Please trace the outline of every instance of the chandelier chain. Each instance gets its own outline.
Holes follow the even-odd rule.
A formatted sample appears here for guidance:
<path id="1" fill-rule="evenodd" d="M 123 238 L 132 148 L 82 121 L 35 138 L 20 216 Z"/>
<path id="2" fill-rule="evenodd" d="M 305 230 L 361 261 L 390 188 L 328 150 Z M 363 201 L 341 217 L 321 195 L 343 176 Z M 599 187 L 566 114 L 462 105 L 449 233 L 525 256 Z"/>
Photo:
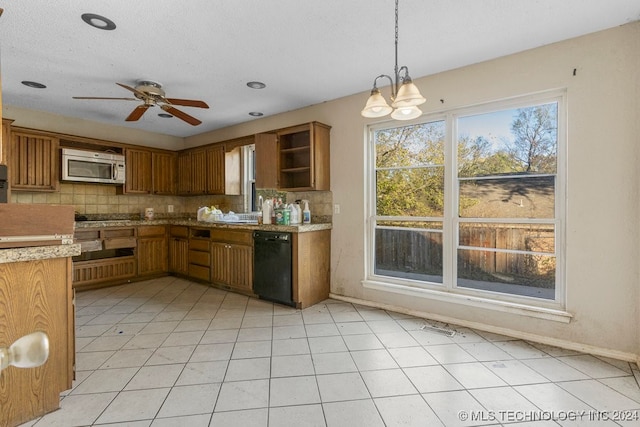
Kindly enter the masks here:
<path id="1" fill-rule="evenodd" d="M 399 0 L 395 0 L 395 70 L 394 68 L 395 74 L 395 88 L 397 92 L 398 86 L 399 73 L 398 70 L 398 14 L 399 16 L 398 11 Z"/>

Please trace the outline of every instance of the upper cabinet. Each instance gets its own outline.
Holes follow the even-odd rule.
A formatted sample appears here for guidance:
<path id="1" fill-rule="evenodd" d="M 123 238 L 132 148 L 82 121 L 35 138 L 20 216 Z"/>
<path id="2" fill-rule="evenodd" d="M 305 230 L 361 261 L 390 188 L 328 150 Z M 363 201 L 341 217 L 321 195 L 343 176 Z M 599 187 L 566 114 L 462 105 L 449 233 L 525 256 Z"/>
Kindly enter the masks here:
<path id="1" fill-rule="evenodd" d="M 178 195 L 202 195 L 207 194 L 207 153 L 205 149 L 197 149 L 180 152 L 178 155 Z"/>
<path id="2" fill-rule="evenodd" d="M 160 195 L 176 195 L 176 184 L 177 154 L 173 153 L 157 152 L 152 152 L 152 182 L 153 194 Z"/>
<path id="3" fill-rule="evenodd" d="M 209 147 L 206 151 L 207 165 L 207 171 L 206 175 L 207 179 L 207 194 L 217 194 L 221 195 L 225 194 L 225 147 L 222 145 Z"/>
<path id="4" fill-rule="evenodd" d="M 136 193 L 141 194 L 150 194 L 152 190 L 152 158 L 151 151 L 142 149 L 125 149 L 126 178 L 123 192 L 132 194 Z"/>
<path id="5" fill-rule="evenodd" d="M 330 127 L 319 122 L 313 122 L 303 125 L 277 130 L 278 148 L 278 189 L 286 191 L 330 190 L 330 169 L 329 164 L 330 156 L 329 141 Z"/>
<path id="6" fill-rule="evenodd" d="M 123 189 L 124 193 L 133 194 L 148 194 L 169 195 L 176 194 L 176 163 L 177 155 L 170 152 L 164 152 L 141 149 L 126 148 L 125 152 L 126 162 L 126 180 Z"/>
<path id="7" fill-rule="evenodd" d="M 278 171 L 277 166 L 278 156 L 277 135 L 274 133 L 255 134 L 255 165 L 256 171 L 255 180 L 256 188 L 261 189 L 274 189 L 278 187 Z"/>
<path id="8" fill-rule="evenodd" d="M 236 195 L 241 194 L 241 147 L 228 147 L 224 144 L 217 144 L 180 152 L 178 156 L 178 195 Z"/>
<path id="9" fill-rule="evenodd" d="M 17 131 L 12 131 L 9 150 L 8 162 L 11 190 L 42 191 L 57 191 L 59 187 L 59 138 L 42 134 Z"/>

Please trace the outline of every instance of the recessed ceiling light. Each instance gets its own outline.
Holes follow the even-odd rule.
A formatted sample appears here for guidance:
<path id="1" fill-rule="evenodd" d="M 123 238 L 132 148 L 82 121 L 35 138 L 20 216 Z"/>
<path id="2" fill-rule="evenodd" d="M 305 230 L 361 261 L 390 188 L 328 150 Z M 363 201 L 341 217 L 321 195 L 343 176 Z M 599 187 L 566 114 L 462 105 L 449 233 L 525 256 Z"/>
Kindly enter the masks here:
<path id="1" fill-rule="evenodd" d="M 266 87 L 267 86 L 263 83 L 258 81 L 252 81 L 247 83 L 247 86 L 253 89 L 262 89 Z"/>
<path id="2" fill-rule="evenodd" d="M 159 113 L 158 116 L 162 118 L 172 118 L 173 116 L 171 114 L 163 113 Z"/>
<path id="3" fill-rule="evenodd" d="M 247 113 L 251 116 L 255 117 L 259 117 L 265 115 L 261 112 L 249 112 L 251 113 Z"/>
<path id="4" fill-rule="evenodd" d="M 21 83 L 26 86 L 33 88 L 42 89 L 46 88 L 46 85 L 37 82 L 31 81 L 22 81 Z"/>
<path id="5" fill-rule="evenodd" d="M 100 15 L 95 14 L 91 13 L 86 13 L 81 15 L 82 20 L 86 23 L 96 28 L 104 30 L 114 30 L 116 27 L 115 23 L 109 19 Z"/>

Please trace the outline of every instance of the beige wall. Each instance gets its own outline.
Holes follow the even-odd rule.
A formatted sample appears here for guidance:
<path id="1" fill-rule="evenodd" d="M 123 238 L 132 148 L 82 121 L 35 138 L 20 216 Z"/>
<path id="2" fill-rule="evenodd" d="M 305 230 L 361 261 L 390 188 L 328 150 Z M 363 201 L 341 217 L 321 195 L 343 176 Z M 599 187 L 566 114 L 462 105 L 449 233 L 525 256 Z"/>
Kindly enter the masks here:
<path id="1" fill-rule="evenodd" d="M 372 290 L 363 287 L 365 259 L 365 127 L 373 121 L 361 118 L 359 114 L 368 94 L 362 93 L 302 109 L 185 139 L 184 148 L 316 120 L 331 125 L 331 175 L 333 202 L 341 205 L 341 214 L 333 216 L 331 289 L 334 294 L 368 301 L 375 304 L 387 304 L 436 318 L 454 319 L 460 323 L 627 359 L 639 358 L 640 352 L 639 220 L 640 216 L 639 179 L 639 116 L 640 22 L 463 68 L 414 80 L 427 99 L 422 109 L 428 113 L 559 88 L 566 89 L 568 104 L 568 160 L 566 246 L 567 311 L 574 316 L 569 324 L 493 310 Z M 40 128 L 36 120 L 31 127 L 7 107 L 5 116 L 17 119 L 17 126 Z M 82 135 L 108 139 L 106 127 L 98 126 L 98 134 L 92 134 L 85 125 Z M 50 129 L 76 134 L 73 120 L 66 119 L 63 128 Z M 371 70 L 372 77 L 386 70 Z"/>
<path id="2" fill-rule="evenodd" d="M 568 160 L 566 250 L 567 309 L 574 317 L 569 324 L 502 312 L 372 290 L 363 287 L 365 256 L 364 237 L 365 139 L 366 125 L 372 122 L 360 117 L 359 113 L 368 95 L 363 93 L 187 139 L 186 147 L 314 120 L 331 125 L 331 174 L 333 202 L 341 205 L 341 214 L 333 216 L 331 290 L 335 294 L 396 306 L 441 318 L 456 319 L 462 323 L 633 360 L 640 355 L 639 214 L 639 116 L 640 22 L 617 28 L 436 75 L 414 80 L 428 101 L 421 109 L 428 113 L 559 88 L 566 89 L 568 104 Z M 371 70 L 372 76 L 385 70 Z"/>

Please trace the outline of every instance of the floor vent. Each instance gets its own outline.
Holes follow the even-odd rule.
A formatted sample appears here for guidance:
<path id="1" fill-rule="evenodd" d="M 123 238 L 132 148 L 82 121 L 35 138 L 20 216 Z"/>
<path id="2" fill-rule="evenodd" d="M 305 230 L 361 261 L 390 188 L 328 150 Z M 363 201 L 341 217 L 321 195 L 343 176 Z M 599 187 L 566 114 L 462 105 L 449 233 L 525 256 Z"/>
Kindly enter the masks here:
<path id="1" fill-rule="evenodd" d="M 426 324 L 420 328 L 421 330 L 433 332 L 441 334 L 450 337 L 452 337 L 457 333 L 453 330 L 452 330 L 435 326 Z"/>

